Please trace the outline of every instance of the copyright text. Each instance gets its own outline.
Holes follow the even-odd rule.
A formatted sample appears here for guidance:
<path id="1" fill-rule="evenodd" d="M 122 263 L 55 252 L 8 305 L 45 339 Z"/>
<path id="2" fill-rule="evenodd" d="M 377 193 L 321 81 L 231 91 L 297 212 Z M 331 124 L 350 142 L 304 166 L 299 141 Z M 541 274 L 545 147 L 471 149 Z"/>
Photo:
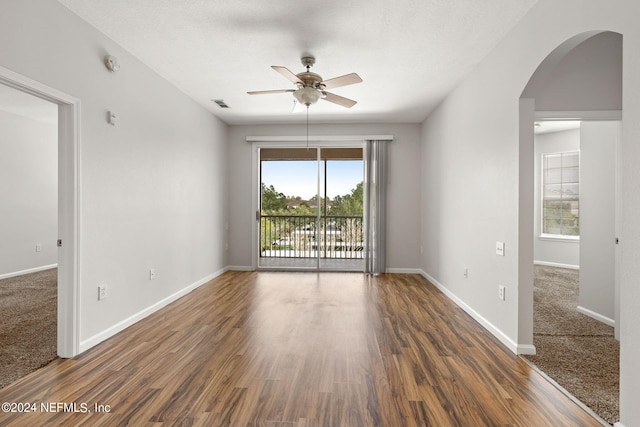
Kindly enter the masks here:
<path id="1" fill-rule="evenodd" d="M 52 413 L 62 412 L 67 413 L 107 413 L 111 412 L 111 406 L 109 405 L 96 403 L 90 404 L 83 402 L 5 402 L 0 406 L 3 413 L 27 413 L 31 412 Z"/>

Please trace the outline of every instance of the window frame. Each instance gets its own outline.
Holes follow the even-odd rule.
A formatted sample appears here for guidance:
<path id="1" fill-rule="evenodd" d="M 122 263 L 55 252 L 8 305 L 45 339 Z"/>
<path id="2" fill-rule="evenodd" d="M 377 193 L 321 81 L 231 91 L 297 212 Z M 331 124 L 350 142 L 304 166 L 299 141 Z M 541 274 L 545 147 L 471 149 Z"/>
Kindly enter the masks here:
<path id="1" fill-rule="evenodd" d="M 580 242 L 580 226 L 578 225 L 578 235 L 545 233 L 545 166 L 545 157 L 550 156 L 577 154 L 578 156 L 578 188 L 580 188 L 581 153 L 579 149 L 568 150 L 551 152 L 544 152 L 540 154 L 540 221 L 539 240 L 570 242 Z M 578 191 L 578 212 L 580 211 L 580 189 Z M 580 218 L 580 214 L 578 213 L 578 222 Z M 561 179 L 560 184 L 564 183 Z"/>

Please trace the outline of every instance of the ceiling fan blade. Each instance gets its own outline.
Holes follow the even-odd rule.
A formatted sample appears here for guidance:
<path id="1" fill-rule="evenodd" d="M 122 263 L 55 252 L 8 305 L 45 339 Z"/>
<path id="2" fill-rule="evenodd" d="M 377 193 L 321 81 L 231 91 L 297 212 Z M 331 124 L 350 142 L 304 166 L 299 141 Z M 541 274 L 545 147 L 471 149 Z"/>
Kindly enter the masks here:
<path id="1" fill-rule="evenodd" d="M 363 81 L 358 74 L 354 73 L 349 74 L 334 78 L 323 81 L 322 83 L 326 89 L 332 89 L 338 87 L 359 83 Z"/>
<path id="2" fill-rule="evenodd" d="M 303 84 L 302 80 L 299 79 L 295 74 L 285 67 L 281 66 L 271 66 L 271 68 L 278 72 L 293 83 L 298 84 L 298 83 Z"/>
<path id="3" fill-rule="evenodd" d="M 344 107 L 349 108 L 353 107 L 353 106 L 358 102 L 332 93 L 327 92 L 323 92 L 324 96 L 323 99 L 330 102 L 340 105 Z"/>
<path id="4" fill-rule="evenodd" d="M 283 89 L 279 90 L 270 90 L 258 91 L 254 91 L 246 92 L 251 95 L 266 94 L 285 93 L 290 92 L 294 92 L 294 89 Z"/>

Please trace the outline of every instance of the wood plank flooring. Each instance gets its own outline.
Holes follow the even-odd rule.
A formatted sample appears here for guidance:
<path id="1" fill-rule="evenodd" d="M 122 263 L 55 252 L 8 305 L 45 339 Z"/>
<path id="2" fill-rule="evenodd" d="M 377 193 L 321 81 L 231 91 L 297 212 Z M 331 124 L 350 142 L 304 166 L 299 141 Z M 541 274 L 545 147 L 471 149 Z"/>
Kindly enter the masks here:
<path id="1" fill-rule="evenodd" d="M 58 360 L 0 391 L 0 402 L 36 403 L 34 413 L 0 413 L 0 426 L 44 425 L 111 425 L 286 426 L 595 426 L 601 425 L 541 377 L 420 276 L 391 274 L 372 277 L 357 273 L 228 272 L 74 359 Z"/>

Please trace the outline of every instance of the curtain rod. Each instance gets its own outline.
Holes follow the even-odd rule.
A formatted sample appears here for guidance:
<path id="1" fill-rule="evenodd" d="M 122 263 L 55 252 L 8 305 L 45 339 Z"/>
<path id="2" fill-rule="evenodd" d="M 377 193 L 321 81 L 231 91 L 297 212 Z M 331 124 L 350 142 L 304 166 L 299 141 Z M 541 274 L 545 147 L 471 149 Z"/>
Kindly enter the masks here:
<path id="1" fill-rule="evenodd" d="M 377 140 L 384 140 L 391 141 L 394 139 L 393 135 L 328 135 L 324 136 L 318 135 L 309 135 L 308 140 L 312 142 L 337 141 L 354 141 Z M 307 140 L 307 136 L 246 136 L 246 142 L 303 142 Z"/>

